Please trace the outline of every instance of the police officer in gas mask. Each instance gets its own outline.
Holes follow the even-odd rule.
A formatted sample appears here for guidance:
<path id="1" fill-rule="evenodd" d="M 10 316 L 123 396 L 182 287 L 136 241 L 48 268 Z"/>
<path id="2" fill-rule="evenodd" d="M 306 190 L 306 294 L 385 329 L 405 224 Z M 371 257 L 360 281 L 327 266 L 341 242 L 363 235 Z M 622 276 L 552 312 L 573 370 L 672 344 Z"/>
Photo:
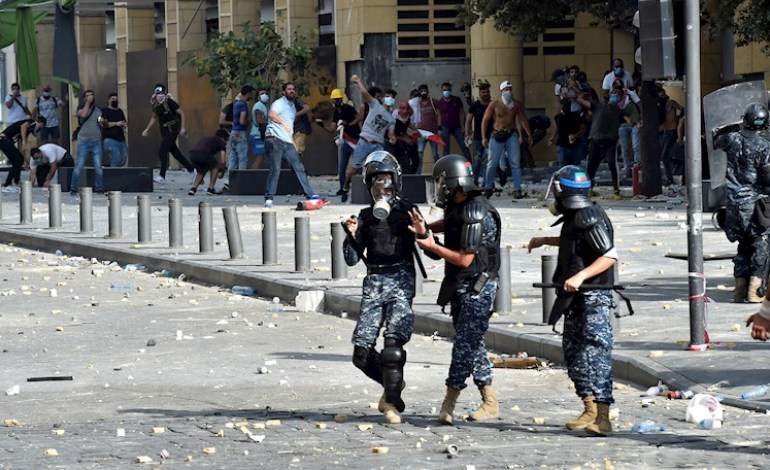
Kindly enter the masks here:
<path id="1" fill-rule="evenodd" d="M 549 207 L 552 213 L 561 217 L 554 225 L 562 224 L 559 237 L 536 237 L 531 239 L 528 246 L 529 251 L 545 245 L 559 246 L 558 261 L 553 283 L 557 286 L 558 295 L 556 305 L 566 309 L 558 314 L 565 316 L 563 347 L 569 377 L 574 383 L 576 392 L 584 404 L 584 411 L 579 417 L 566 423 L 568 429 L 585 429 L 594 435 L 606 435 L 612 432 L 608 410 L 613 402 L 612 365 L 611 355 L 613 344 L 610 316 L 614 307 L 612 292 L 614 277 L 613 267 L 617 261 L 612 224 L 604 210 L 589 199 L 591 182 L 584 169 L 571 165 L 562 168 L 553 175 L 549 188 L 554 197 Z"/>
<path id="2" fill-rule="evenodd" d="M 388 424 L 397 424 L 401 422 L 400 414 L 406 407 L 400 393 L 405 386 L 403 371 L 407 356 L 404 346 L 412 335 L 414 318 L 411 305 L 415 294 L 415 235 L 410 229 L 410 211 L 417 211 L 416 206 L 400 196 L 401 180 L 401 170 L 395 157 L 386 151 L 376 151 L 368 156 L 364 164 L 364 179 L 372 197 L 372 205 L 360 211 L 358 217 L 352 216 L 344 223 L 348 235 L 344 243 L 344 256 L 348 265 L 353 266 L 361 260 L 366 264 L 368 274 L 364 277 L 360 314 L 352 339 L 354 346 L 353 363 L 369 377 L 383 386 L 384 390 L 378 406 Z M 381 353 L 375 350 L 377 338 L 384 327 L 384 347 Z"/>
<path id="3" fill-rule="evenodd" d="M 455 332 L 451 363 L 446 384 L 446 393 L 439 416 L 440 423 L 452 424 L 455 405 L 468 377 L 472 377 L 481 394 L 482 403 L 478 410 L 470 414 L 470 419 L 479 421 L 493 419 L 499 416 L 499 405 L 492 385 L 493 375 L 484 342 L 484 335 L 487 331 L 497 289 L 497 280 L 500 262 L 501 219 L 498 213 L 482 194 L 475 183 L 470 162 L 460 155 L 447 155 L 437 161 L 433 170 L 434 199 L 437 206 L 444 209 L 443 219 L 427 224 L 419 213 L 412 211 L 412 229 L 417 235 L 417 243 L 432 259 L 445 259 L 445 273 L 437 303 L 443 307 L 450 305 Z M 445 234 L 444 243 L 439 244 L 432 232 Z"/>
<path id="4" fill-rule="evenodd" d="M 738 251 L 733 261 L 735 282 L 734 301 L 739 303 L 747 301 L 753 303 L 761 303 L 766 285 L 769 252 L 768 247 L 768 235 L 770 224 L 770 204 L 766 199 L 770 185 L 770 144 L 762 134 L 767 131 L 769 122 L 768 109 L 764 104 L 755 103 L 746 108 L 740 130 L 719 136 L 716 140 L 715 147 L 724 150 L 727 155 L 726 188 L 727 204 L 723 228 L 728 239 L 732 242 L 738 242 Z"/>

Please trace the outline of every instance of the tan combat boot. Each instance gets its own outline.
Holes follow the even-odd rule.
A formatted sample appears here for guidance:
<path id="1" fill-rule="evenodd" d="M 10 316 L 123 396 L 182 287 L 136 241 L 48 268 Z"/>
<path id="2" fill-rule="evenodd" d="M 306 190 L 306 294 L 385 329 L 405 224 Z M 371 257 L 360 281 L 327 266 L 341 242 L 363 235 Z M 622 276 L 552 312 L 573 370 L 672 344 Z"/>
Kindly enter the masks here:
<path id="1" fill-rule="evenodd" d="M 566 427 L 571 430 L 578 430 L 586 428 L 589 425 L 594 423 L 597 417 L 597 406 L 592 395 L 590 395 L 582 398 L 584 409 L 583 413 L 577 418 L 566 423 Z"/>
<path id="2" fill-rule="evenodd" d="M 585 430 L 590 434 L 598 436 L 609 436 L 612 432 L 612 426 L 609 417 L 609 413 L 610 405 L 606 403 L 597 403 L 597 416 L 595 422 L 586 426 Z"/>
<path id="3" fill-rule="evenodd" d="M 378 403 L 378 410 L 383 413 L 384 413 L 387 401 L 385 392 L 383 390 L 383 392 L 380 399 Z M 401 381 L 401 390 L 403 391 L 405 388 L 405 381 Z"/>
<path id="4" fill-rule="evenodd" d="M 762 286 L 762 278 L 753 276 L 749 279 L 748 290 L 746 300 L 750 303 L 761 303 L 763 300 L 763 298 L 757 294 L 758 289 Z"/>
<path id="5" fill-rule="evenodd" d="M 747 298 L 748 288 L 748 278 L 735 278 L 734 299 L 734 303 L 741 303 L 745 302 Z"/>
<path id="6" fill-rule="evenodd" d="M 385 420 L 385 424 L 401 424 L 402 421 L 400 415 L 394 405 L 389 403 L 385 402 L 383 408 L 382 406 L 382 410 Z"/>
<path id="7" fill-rule="evenodd" d="M 447 387 L 446 393 L 440 412 L 438 419 L 442 424 L 451 425 L 453 422 L 453 415 L 457 400 L 461 391 L 450 387 Z"/>
<path id="8" fill-rule="evenodd" d="M 491 385 L 485 385 L 479 388 L 482 399 L 482 403 L 478 410 L 470 414 L 469 419 L 475 421 L 481 421 L 493 419 L 499 417 L 499 404 L 494 391 Z"/>

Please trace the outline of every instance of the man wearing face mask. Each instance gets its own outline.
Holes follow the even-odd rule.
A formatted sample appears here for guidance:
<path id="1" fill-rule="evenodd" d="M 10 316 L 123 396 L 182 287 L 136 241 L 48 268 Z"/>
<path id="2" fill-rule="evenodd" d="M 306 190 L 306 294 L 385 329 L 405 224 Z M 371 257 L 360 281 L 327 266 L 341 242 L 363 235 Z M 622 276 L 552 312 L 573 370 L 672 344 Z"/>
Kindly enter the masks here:
<path id="1" fill-rule="evenodd" d="M 354 75 L 351 79 L 351 83 L 359 89 L 364 102 L 368 107 L 368 112 L 362 126 L 357 145 L 351 157 L 351 165 L 347 170 L 342 202 L 346 202 L 352 178 L 356 174 L 361 170 L 367 157 L 373 152 L 384 149 L 386 133 L 390 127 L 394 125 L 395 120 L 392 114 L 392 108 L 397 104 L 394 96 L 385 96 L 380 88 L 374 87 L 366 89 L 358 76 Z"/>
<path id="2" fill-rule="evenodd" d="M 185 122 L 185 115 L 179 105 L 168 95 L 165 85 L 157 84 L 151 97 L 152 114 L 151 118 L 141 135 L 147 137 L 151 128 L 157 122 L 159 126 L 162 140 L 159 149 L 159 157 L 161 164 L 159 176 L 153 178 L 155 182 L 161 184 L 165 184 L 165 177 L 169 164 L 169 152 L 189 173 L 193 173 L 194 168 L 190 162 L 182 153 L 177 144 L 177 137 L 186 135 Z"/>
<path id="3" fill-rule="evenodd" d="M 108 103 L 108 107 L 102 109 L 102 115 L 100 121 L 102 128 L 103 146 L 105 151 L 109 157 L 111 167 L 120 167 L 125 166 L 127 159 L 127 146 L 125 136 L 125 130 L 127 126 L 127 121 L 123 110 L 118 107 L 118 94 L 114 92 L 109 94 Z"/>
<path id="4" fill-rule="evenodd" d="M 43 87 L 41 96 L 37 98 L 34 112 L 46 118 L 46 126 L 40 130 L 40 139 L 42 143 L 58 142 L 60 138 L 59 108 L 63 103 L 51 94 L 51 85 L 47 85 Z"/>
<path id="5" fill-rule="evenodd" d="M 27 139 L 29 135 L 34 133 L 45 126 L 45 118 L 42 116 L 37 116 L 35 120 L 31 119 L 25 119 L 18 121 L 6 127 L 0 134 L 0 150 L 6 157 L 12 166 L 8 173 L 6 180 L 2 188 L 2 192 L 19 192 L 20 175 L 24 161 L 24 157 L 18 149 L 18 143 L 23 149 L 27 144 Z"/>
<path id="6" fill-rule="evenodd" d="M 504 154 L 511 171 L 515 191 L 513 199 L 521 199 L 526 197 L 521 188 L 520 149 L 520 133 L 523 129 L 530 148 L 533 144 L 532 133 L 522 105 L 512 97 L 512 84 L 507 80 L 500 83 L 501 98 L 492 102 L 486 110 L 482 123 L 482 129 L 486 129 L 492 122 L 493 127 L 492 138 L 483 135 L 482 143 L 485 148 L 489 148 L 489 154 L 484 181 L 484 189 L 487 197 L 491 197 L 495 186 L 495 178 Z"/>
<path id="7" fill-rule="evenodd" d="M 413 108 L 414 112 L 413 119 L 418 129 L 430 132 L 435 134 L 439 133 L 439 124 L 441 121 L 440 111 L 437 106 L 437 102 L 429 95 L 429 89 L 427 84 L 423 84 L 418 87 L 418 96 L 412 100 L 410 100 L 410 104 Z M 422 164 L 424 160 L 424 154 L 426 145 L 430 144 L 434 160 L 435 162 L 439 157 L 438 144 L 421 137 L 418 142 L 419 162 L 420 173 L 422 170 Z"/>
<path id="8" fill-rule="evenodd" d="M 618 82 L 616 87 L 612 90 L 607 100 L 603 102 L 595 100 L 588 101 L 583 95 L 577 100 L 585 107 L 591 110 L 592 116 L 590 135 L 589 154 L 587 164 L 588 175 L 595 187 L 595 175 L 601 163 L 606 160 L 610 169 L 615 198 L 620 198 L 617 162 L 615 153 L 619 134 L 619 127 L 623 114 L 620 104 L 623 93 L 622 85 Z"/>
<path id="9" fill-rule="evenodd" d="M 344 224 L 348 235 L 344 243 L 344 254 L 347 265 L 352 266 L 363 260 L 367 268 L 367 274 L 363 282 L 363 289 L 359 319 L 354 330 L 352 341 L 354 345 L 353 364 L 370 378 L 383 386 L 384 392 L 377 407 L 384 415 L 387 424 L 397 424 L 401 422 L 400 414 L 405 408 L 401 393 L 405 385 L 403 371 L 407 356 L 404 347 L 412 335 L 414 316 L 412 310 L 412 301 L 415 294 L 415 235 L 409 230 L 410 212 L 419 210 L 411 203 L 399 196 L 401 171 L 394 156 L 384 151 L 374 151 L 367 159 L 364 166 L 364 179 L 372 198 L 372 205 L 361 210 L 358 217 L 352 216 Z M 375 349 L 378 336 L 384 327 L 384 347 L 381 353 Z"/>
<path id="10" fill-rule="evenodd" d="M 389 139 L 386 145 L 386 150 L 395 156 L 404 174 L 416 174 L 419 157 L 417 144 L 420 134 L 411 122 L 412 110 L 408 103 L 401 101 L 398 105 L 398 109 L 393 111 L 393 115 L 396 120 L 394 125 L 389 130 Z"/>
<path id="11" fill-rule="evenodd" d="M 250 140 L 255 158 L 252 168 L 260 168 L 264 159 L 266 153 L 264 141 L 270 103 L 270 97 L 267 89 L 262 88 L 257 90 L 257 97 L 251 111 L 252 115 L 250 133 Z"/>
<path id="12" fill-rule="evenodd" d="M 442 98 L 438 100 L 437 108 L 441 116 L 441 129 L 440 134 L 445 143 L 443 155 L 449 154 L 450 146 L 450 136 L 454 138 L 467 160 L 471 160 L 469 151 L 464 142 L 464 137 L 462 124 L 464 121 L 464 107 L 462 101 L 459 97 L 453 95 L 451 83 L 447 82 L 442 84 Z"/>
<path id="13" fill-rule="evenodd" d="M 586 429 L 590 434 L 605 436 L 612 432 L 608 409 L 613 402 L 612 356 L 613 339 L 610 317 L 614 304 L 611 289 L 597 286 L 612 286 L 614 281 L 613 267 L 618 257 L 614 244 L 612 224 L 604 210 L 589 199 L 591 182 L 584 170 L 576 166 L 565 166 L 553 175 L 549 190 L 556 198 L 549 208 L 553 214 L 561 216 L 555 225 L 562 223 L 560 237 L 534 237 L 529 242 L 528 251 L 547 245 L 559 247 L 557 267 L 553 279 L 561 299 L 568 298 L 566 302 L 557 301 L 555 305 L 564 310 L 557 313 L 565 316 L 564 331 L 562 336 L 564 355 L 569 377 L 574 382 L 576 394 L 583 400 L 584 410 L 579 417 L 566 423 L 566 427 L 571 430 Z"/>
<path id="14" fill-rule="evenodd" d="M 624 88 L 630 89 L 634 88 L 634 83 L 632 75 L 627 71 L 625 69 L 623 60 L 619 58 L 614 58 L 611 65 L 612 69 L 604 76 L 602 83 L 602 88 L 605 92 L 609 92 L 613 86 L 613 82 L 618 79 L 622 81 Z"/>
<path id="15" fill-rule="evenodd" d="M 481 393 L 482 403 L 478 410 L 470 414 L 470 419 L 478 421 L 495 419 L 499 416 L 499 406 L 492 384 L 493 377 L 492 366 L 485 349 L 484 336 L 488 328 L 498 284 L 497 280 L 500 263 L 501 218 L 499 214 L 483 195 L 475 183 L 470 162 L 460 155 L 451 155 L 440 158 L 433 170 L 434 199 L 437 206 L 444 209 L 443 219 L 427 224 L 419 212 L 411 211 L 412 229 L 417 235 L 417 243 L 432 259 L 445 259 L 445 273 L 436 302 L 444 308 L 449 303 L 455 332 L 451 363 L 446 382 L 446 393 L 438 419 L 443 424 L 452 425 L 457 400 L 470 375 Z M 445 233 L 444 244 L 437 243 L 431 232 Z"/>
<path id="16" fill-rule="evenodd" d="M 331 93 L 330 98 L 334 104 L 333 120 L 338 127 L 339 138 L 337 142 L 338 150 L 338 167 L 339 189 L 336 194 L 340 196 L 344 195 L 344 190 L 347 168 L 356 143 L 357 143 L 360 133 L 360 121 L 357 110 L 350 104 L 344 102 L 344 92 L 340 89 L 334 89 Z"/>

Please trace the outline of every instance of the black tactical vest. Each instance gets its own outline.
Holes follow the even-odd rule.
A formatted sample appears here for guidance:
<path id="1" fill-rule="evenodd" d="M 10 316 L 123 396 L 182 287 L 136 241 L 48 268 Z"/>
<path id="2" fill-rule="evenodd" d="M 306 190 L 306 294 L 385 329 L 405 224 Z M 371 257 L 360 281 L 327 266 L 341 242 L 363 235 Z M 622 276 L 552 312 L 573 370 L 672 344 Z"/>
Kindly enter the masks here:
<path id="1" fill-rule="evenodd" d="M 597 259 L 603 255 L 594 251 L 587 240 L 588 229 L 578 227 L 574 221 L 577 213 L 584 210 L 600 210 L 601 218 L 598 223 L 604 225 L 604 229 L 608 231 L 609 235 L 614 239 L 614 234 L 612 225 L 603 209 L 598 206 L 593 206 L 564 214 L 561 232 L 557 267 L 553 279 L 554 285 L 562 285 L 565 281 L 593 263 Z M 610 269 L 599 275 L 586 280 L 584 284 L 605 285 L 614 285 L 614 270 Z"/>

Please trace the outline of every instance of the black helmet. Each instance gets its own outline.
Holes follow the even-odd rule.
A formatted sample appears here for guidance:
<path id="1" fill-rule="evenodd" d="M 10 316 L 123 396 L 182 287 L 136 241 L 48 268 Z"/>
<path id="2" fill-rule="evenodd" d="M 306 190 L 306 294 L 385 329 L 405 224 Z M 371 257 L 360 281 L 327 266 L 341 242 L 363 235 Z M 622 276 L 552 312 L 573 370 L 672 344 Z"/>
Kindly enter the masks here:
<path id="1" fill-rule="evenodd" d="M 770 116 L 767 108 L 765 105 L 758 103 L 752 103 L 747 108 L 743 116 L 743 128 L 750 130 L 764 130 L 768 129 L 769 120 Z"/>
<path id="2" fill-rule="evenodd" d="M 371 189 L 373 179 L 375 175 L 383 173 L 392 175 L 392 180 L 396 193 L 400 192 L 401 186 L 401 176 L 402 174 L 400 166 L 396 158 L 390 153 L 386 151 L 380 150 L 371 153 L 366 159 L 364 165 L 364 180 L 367 187 Z"/>
<path id="3" fill-rule="evenodd" d="M 462 155 L 446 155 L 438 160 L 435 164 L 433 170 L 433 183 L 434 199 L 437 206 L 443 209 L 450 202 L 453 195 L 457 189 L 461 189 L 467 193 L 478 189 L 475 183 L 471 165 Z"/>
<path id="4" fill-rule="evenodd" d="M 556 206 L 550 209 L 557 214 L 563 212 L 563 210 L 576 210 L 590 206 L 592 203 L 589 196 L 589 192 L 591 187 L 591 182 L 585 170 L 578 166 L 572 165 L 568 165 L 563 167 L 553 174 L 546 196 L 548 199 L 548 193 L 553 193 L 556 201 Z"/>

